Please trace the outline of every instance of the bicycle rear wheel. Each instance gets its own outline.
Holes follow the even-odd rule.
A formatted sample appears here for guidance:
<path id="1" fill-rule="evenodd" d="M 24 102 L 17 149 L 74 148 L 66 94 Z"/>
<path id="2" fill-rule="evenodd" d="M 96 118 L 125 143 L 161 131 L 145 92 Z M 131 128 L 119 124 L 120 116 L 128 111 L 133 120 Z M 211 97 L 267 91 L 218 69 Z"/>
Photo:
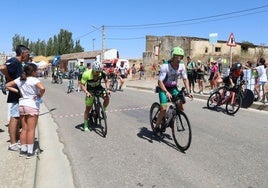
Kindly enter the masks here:
<path id="1" fill-rule="evenodd" d="M 221 96 L 220 92 L 216 91 L 217 92 L 212 93 L 207 100 L 207 108 L 212 109 L 216 107 L 217 107 L 220 102 Z"/>
<path id="2" fill-rule="evenodd" d="M 242 104 L 242 97 L 239 95 L 235 94 L 235 100 L 232 105 L 232 98 L 229 99 L 226 103 L 226 113 L 230 115 L 234 115 L 240 108 Z"/>
<path id="3" fill-rule="evenodd" d="M 191 128 L 189 120 L 186 114 L 182 111 L 178 111 L 171 123 L 172 134 L 174 141 L 177 146 L 181 151 L 185 151 L 190 147 L 192 136 Z"/>
<path id="4" fill-rule="evenodd" d="M 106 112 L 105 112 L 102 104 L 101 103 L 97 103 L 93 105 L 89 115 L 89 128 L 93 128 L 94 127 L 95 132 L 96 132 L 104 137 L 106 137 L 107 133 L 107 119 Z"/>
<path id="5" fill-rule="evenodd" d="M 152 131 L 154 131 L 154 128 L 155 130 L 158 115 L 160 112 L 160 104 L 156 102 L 152 104 L 150 110 L 150 118 L 149 116 L 150 120 L 150 123 Z"/>

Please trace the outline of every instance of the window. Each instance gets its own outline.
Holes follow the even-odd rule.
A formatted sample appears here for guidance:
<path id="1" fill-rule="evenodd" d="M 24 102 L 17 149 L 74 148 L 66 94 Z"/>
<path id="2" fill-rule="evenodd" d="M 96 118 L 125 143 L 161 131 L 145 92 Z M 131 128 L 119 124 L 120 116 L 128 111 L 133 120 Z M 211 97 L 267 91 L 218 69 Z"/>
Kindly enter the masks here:
<path id="1" fill-rule="evenodd" d="M 205 48 L 205 53 L 208 53 L 208 47 Z"/>
<path id="2" fill-rule="evenodd" d="M 219 47 L 215 47 L 215 52 L 221 52 L 221 48 Z"/>

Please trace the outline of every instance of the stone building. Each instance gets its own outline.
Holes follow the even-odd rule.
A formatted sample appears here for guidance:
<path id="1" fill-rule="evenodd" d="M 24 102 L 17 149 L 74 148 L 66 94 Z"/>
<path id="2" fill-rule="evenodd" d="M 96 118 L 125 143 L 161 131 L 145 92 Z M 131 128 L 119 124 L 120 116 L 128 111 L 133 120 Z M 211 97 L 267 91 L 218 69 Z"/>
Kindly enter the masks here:
<path id="1" fill-rule="evenodd" d="M 236 46 L 234 47 L 227 46 L 227 41 L 222 41 L 218 40 L 215 44 L 211 44 L 208 39 L 203 38 L 180 36 L 146 36 L 146 52 L 143 53 L 143 62 L 147 65 L 152 65 L 153 63 L 157 63 L 162 62 L 163 59 L 169 59 L 171 55 L 171 51 L 173 47 L 177 46 L 181 46 L 185 51 L 185 56 L 191 56 L 195 60 L 201 60 L 202 62 L 206 62 L 209 60 L 222 60 L 226 65 L 230 64 L 230 61 L 235 62 L 239 61 L 243 63 L 249 60 L 257 62 L 260 57 L 268 57 L 268 47 L 266 46 L 255 45 L 247 42 L 243 43 L 236 43 Z"/>

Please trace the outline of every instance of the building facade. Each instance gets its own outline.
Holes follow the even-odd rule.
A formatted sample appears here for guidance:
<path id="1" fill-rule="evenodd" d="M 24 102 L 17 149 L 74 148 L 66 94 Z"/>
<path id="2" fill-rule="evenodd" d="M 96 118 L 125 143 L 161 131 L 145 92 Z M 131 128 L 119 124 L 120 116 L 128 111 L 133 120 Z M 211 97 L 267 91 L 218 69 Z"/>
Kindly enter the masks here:
<path id="1" fill-rule="evenodd" d="M 227 41 L 218 41 L 212 45 L 208 39 L 202 38 L 193 37 L 177 36 L 146 36 L 146 52 L 143 53 L 143 61 L 146 65 L 150 65 L 154 63 L 160 63 L 164 59 L 169 59 L 171 56 L 171 51 L 173 47 L 178 46 L 182 47 L 185 51 L 185 56 L 191 56 L 195 61 L 200 60 L 203 62 L 214 60 L 220 60 L 227 64 L 230 64 L 239 61 L 243 63 L 250 60 L 256 63 L 260 57 L 268 57 L 268 47 L 266 46 L 255 45 L 247 42 L 243 43 L 236 43 L 236 46 L 234 47 L 227 46 Z"/>

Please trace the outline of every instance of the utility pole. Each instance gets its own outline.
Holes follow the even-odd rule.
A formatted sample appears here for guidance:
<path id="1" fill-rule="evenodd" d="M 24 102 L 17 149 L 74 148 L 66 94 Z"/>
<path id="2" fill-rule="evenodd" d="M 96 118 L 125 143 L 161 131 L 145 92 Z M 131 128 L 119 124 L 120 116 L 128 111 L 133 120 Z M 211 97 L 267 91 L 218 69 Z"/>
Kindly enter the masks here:
<path id="1" fill-rule="evenodd" d="M 97 28 L 96 26 L 92 25 L 90 26 L 96 29 L 96 30 L 100 30 L 101 27 L 102 32 L 101 30 L 102 34 L 102 46 L 101 59 L 101 63 L 104 59 L 105 45 L 105 29 L 103 24 L 102 26 Z"/>
<path id="2" fill-rule="evenodd" d="M 93 52 L 94 50 L 94 44 L 95 38 L 92 39 L 93 45 Z"/>
<path id="3" fill-rule="evenodd" d="M 104 41 L 105 43 L 105 38 L 104 25 L 102 25 L 102 52 L 101 61 L 105 60 L 104 59 L 105 45 Z"/>

